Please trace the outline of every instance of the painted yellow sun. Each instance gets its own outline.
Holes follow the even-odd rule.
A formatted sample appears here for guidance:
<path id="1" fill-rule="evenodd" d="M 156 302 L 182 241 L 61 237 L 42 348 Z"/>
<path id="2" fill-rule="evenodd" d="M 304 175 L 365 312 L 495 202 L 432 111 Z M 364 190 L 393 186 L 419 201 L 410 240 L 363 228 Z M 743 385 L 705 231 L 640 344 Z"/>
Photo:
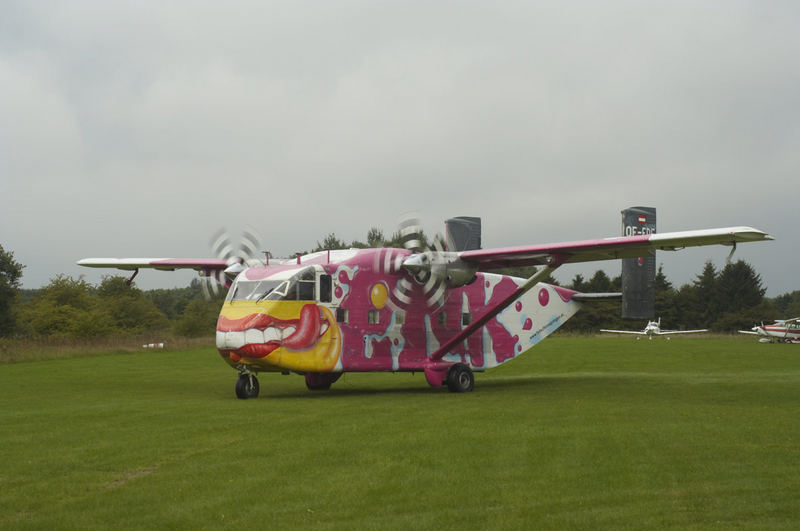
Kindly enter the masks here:
<path id="1" fill-rule="evenodd" d="M 379 282 L 372 286 L 370 293 L 370 299 L 373 306 L 377 309 L 382 309 L 386 304 L 388 300 L 388 289 L 385 283 Z"/>

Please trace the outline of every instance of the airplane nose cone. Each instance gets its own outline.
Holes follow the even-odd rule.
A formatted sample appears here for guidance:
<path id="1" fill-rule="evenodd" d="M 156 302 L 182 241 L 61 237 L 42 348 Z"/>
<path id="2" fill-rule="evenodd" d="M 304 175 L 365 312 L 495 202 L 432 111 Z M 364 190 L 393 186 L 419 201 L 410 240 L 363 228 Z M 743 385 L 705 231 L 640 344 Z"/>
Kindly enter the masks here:
<path id="1" fill-rule="evenodd" d="M 427 265 L 427 256 L 421 253 L 410 256 L 404 260 L 402 266 L 406 269 L 415 274 L 420 272 L 425 269 Z"/>

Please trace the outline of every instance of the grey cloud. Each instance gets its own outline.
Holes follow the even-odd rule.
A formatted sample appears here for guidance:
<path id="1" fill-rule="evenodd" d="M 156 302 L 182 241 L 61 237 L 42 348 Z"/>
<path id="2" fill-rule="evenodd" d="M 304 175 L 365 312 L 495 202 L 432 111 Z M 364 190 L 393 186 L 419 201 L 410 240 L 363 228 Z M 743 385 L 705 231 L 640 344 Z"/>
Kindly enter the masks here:
<path id="1" fill-rule="evenodd" d="M 774 295 L 794 289 L 792 265 L 797 258 L 791 185 L 800 162 L 800 74 L 794 64 L 800 8 L 790 2 L 599 2 L 585 3 L 511 2 L 495 5 L 478 2 L 352 2 L 177 2 L 154 4 L 131 2 L 4 2 L 0 7 L 0 113 L 11 126 L 0 129 L 0 168 L 4 200 L 2 241 L 26 265 L 24 285 L 36 288 L 58 273 L 94 275 L 73 265 L 83 256 L 204 255 L 209 235 L 220 226 L 256 226 L 277 254 L 308 248 L 330 231 L 346 239 L 362 238 L 371 224 L 390 232 L 398 214 L 419 209 L 432 231 L 449 215 L 470 214 L 484 217 L 486 246 L 614 235 L 619 229 L 619 209 L 636 204 L 658 206 L 661 231 L 750 223 L 781 238 L 746 253 Z M 677 285 L 690 280 L 708 256 L 721 264 L 726 249 L 664 258 L 668 274 Z M 186 283 L 185 278 L 156 273 L 138 278 L 141 286 Z"/>

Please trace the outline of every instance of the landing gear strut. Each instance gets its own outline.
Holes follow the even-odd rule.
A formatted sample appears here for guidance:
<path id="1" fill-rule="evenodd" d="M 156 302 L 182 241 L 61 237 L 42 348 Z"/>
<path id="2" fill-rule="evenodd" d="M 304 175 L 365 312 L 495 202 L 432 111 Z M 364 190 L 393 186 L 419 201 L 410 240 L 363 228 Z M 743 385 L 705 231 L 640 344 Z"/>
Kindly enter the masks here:
<path id="1" fill-rule="evenodd" d="M 448 388 L 451 392 L 457 392 L 462 393 L 472 391 L 474 387 L 474 376 L 472 370 L 466 365 L 462 363 L 457 363 L 450 368 L 447 374 L 446 381 Z"/>
<path id="2" fill-rule="evenodd" d="M 237 398 L 241 399 L 256 398 L 259 393 L 259 384 L 255 375 L 248 372 L 246 373 L 240 373 L 240 374 L 235 386 L 235 390 Z"/>

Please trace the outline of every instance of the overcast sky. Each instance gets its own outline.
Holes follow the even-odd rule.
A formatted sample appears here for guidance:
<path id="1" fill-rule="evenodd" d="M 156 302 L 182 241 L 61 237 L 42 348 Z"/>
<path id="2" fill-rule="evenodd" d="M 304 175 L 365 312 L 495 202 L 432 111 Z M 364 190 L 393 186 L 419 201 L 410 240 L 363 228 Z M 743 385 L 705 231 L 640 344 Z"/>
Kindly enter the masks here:
<path id="1" fill-rule="evenodd" d="M 98 282 L 103 272 L 74 265 L 83 257 L 209 257 L 209 237 L 222 226 L 235 233 L 250 225 L 261 233 L 264 247 L 281 256 L 312 247 L 331 231 L 343 240 L 363 239 L 372 225 L 390 235 L 403 212 L 418 211 L 428 232 L 440 231 L 447 216 L 481 216 L 484 248 L 619 235 L 621 209 L 639 204 L 658 208 L 658 232 L 742 225 L 764 229 L 778 240 L 739 246 L 735 257 L 747 260 L 761 275 L 770 297 L 800 289 L 797 192 L 800 155 L 800 4 L 795 1 L 388 2 L 366 1 L 266 2 L 14 1 L 0 0 L 0 243 L 25 265 L 23 287 L 38 288 L 60 273 Z M 730 249 L 718 246 L 657 255 L 676 287 L 693 280 L 708 259 L 721 268 Z M 144 289 L 187 285 L 194 274 L 142 271 L 136 281 Z M 577 273 L 602 268 L 616 276 L 618 262 L 563 267 L 557 277 L 566 283 Z"/>

